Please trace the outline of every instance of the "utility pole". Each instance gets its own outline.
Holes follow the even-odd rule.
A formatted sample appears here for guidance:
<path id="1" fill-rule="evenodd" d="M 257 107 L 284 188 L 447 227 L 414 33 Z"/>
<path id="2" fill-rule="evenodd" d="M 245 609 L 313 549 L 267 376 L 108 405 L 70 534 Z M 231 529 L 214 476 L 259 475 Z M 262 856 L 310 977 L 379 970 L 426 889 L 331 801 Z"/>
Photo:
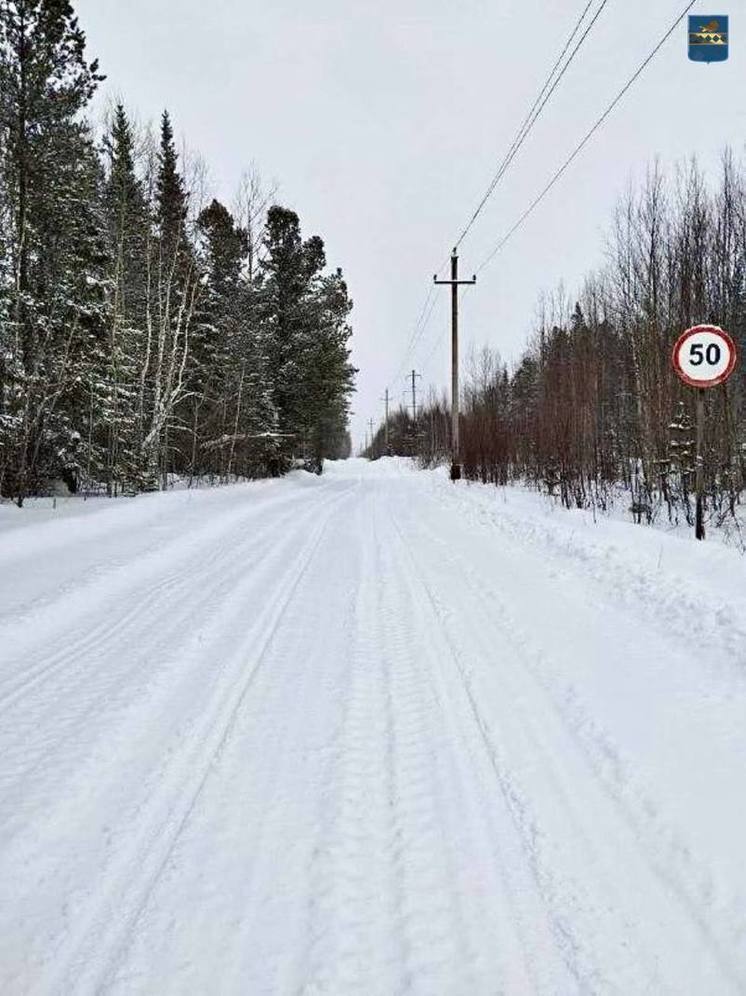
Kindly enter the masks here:
<path id="1" fill-rule="evenodd" d="M 412 409 L 413 419 L 416 425 L 417 417 L 416 388 L 416 379 L 420 378 L 421 375 L 417 374 L 414 368 L 411 372 Z"/>
<path id="2" fill-rule="evenodd" d="M 375 439 L 374 428 L 374 422 L 373 418 L 369 418 L 370 436 L 370 446 L 371 452 L 373 447 Z"/>
<path id="3" fill-rule="evenodd" d="M 390 455 L 389 438 L 389 406 L 390 402 L 389 389 L 386 388 L 384 397 L 385 409 L 385 440 L 386 456 Z"/>
<path id="4" fill-rule="evenodd" d="M 413 369 L 411 373 L 412 412 L 412 456 L 416 458 L 418 443 L 418 416 L 416 390 L 416 380 L 422 377 Z"/>
<path id="5" fill-rule="evenodd" d="M 458 332 L 458 285 L 472 285 L 476 283 L 476 274 L 469 280 L 458 280 L 458 260 L 457 249 L 454 247 L 451 258 L 451 280 L 439 280 L 436 273 L 434 277 L 434 284 L 450 285 L 452 294 L 452 449 L 451 480 L 455 481 L 461 479 L 460 415 L 459 408 L 459 355 Z"/>

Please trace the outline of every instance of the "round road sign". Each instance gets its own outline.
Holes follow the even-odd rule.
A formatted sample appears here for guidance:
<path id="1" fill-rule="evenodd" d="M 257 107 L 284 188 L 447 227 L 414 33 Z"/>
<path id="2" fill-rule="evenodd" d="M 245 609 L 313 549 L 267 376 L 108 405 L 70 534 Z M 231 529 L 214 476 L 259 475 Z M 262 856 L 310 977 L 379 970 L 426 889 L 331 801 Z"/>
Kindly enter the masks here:
<path id="1" fill-rule="evenodd" d="M 713 387 L 726 381 L 735 368 L 737 361 L 737 347 L 730 335 L 719 327 L 710 325 L 699 325 L 685 331 L 675 344 L 672 357 L 674 369 L 682 381 L 690 386 L 701 388 Z"/>

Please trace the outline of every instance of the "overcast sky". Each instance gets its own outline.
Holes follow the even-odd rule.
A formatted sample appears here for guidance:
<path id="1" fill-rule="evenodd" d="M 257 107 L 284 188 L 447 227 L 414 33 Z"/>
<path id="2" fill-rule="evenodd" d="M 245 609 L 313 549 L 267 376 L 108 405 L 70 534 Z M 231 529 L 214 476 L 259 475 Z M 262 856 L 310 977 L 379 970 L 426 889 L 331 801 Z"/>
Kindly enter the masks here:
<path id="1" fill-rule="evenodd" d="M 215 194 L 230 203 L 241 173 L 252 160 L 280 186 L 278 200 L 298 211 L 305 234 L 324 237 L 329 265 L 343 267 L 354 302 L 354 361 L 360 368 L 354 420 L 355 440 L 361 440 L 368 417 L 382 417 L 381 397 L 387 384 L 397 402 L 405 386 L 402 366 L 422 372 L 425 384 L 448 384 L 448 291 L 442 287 L 432 318 L 410 359 L 403 356 L 433 277 L 476 206 L 586 0 L 319 0 L 312 4 L 298 0 L 76 0 L 81 22 L 108 78 L 102 100 L 120 94 L 141 119 L 155 121 L 165 106 L 171 111 L 177 132 L 208 159 Z M 746 129 L 746 39 L 741 37 L 743 0 L 723 5 L 695 4 L 695 14 L 730 13 L 731 55 L 727 63 L 707 65 L 687 61 L 685 20 L 606 124 L 533 216 L 487 269 L 463 305 L 463 346 L 492 344 L 511 362 L 519 356 L 532 324 L 539 293 L 563 280 L 570 290 L 602 259 L 604 239 L 617 198 L 657 155 L 667 165 L 694 154 L 713 172 L 726 142 L 743 152 Z M 609 0 L 590 37 L 460 252 L 463 272 L 470 274 L 538 192 L 685 5 L 683 0 Z"/>

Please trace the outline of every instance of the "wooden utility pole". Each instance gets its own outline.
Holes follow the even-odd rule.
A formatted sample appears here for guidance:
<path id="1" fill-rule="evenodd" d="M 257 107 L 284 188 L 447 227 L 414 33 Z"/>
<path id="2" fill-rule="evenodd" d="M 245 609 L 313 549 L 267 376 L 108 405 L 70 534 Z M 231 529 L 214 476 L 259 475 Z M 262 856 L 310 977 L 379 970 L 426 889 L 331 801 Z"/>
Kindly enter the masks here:
<path id="1" fill-rule="evenodd" d="M 451 280 L 439 280 L 436 273 L 434 277 L 434 284 L 451 285 L 452 322 L 452 445 L 451 480 L 455 481 L 461 479 L 460 415 L 459 394 L 459 355 L 458 332 L 458 285 L 472 285 L 476 283 L 476 275 L 469 280 L 458 280 L 458 260 L 457 249 L 454 247 L 451 258 Z"/>
<path id="2" fill-rule="evenodd" d="M 390 402 L 389 389 L 386 388 L 384 397 L 385 409 L 385 440 L 386 456 L 390 455 L 389 436 L 389 406 Z"/>
<path id="3" fill-rule="evenodd" d="M 417 457 L 418 437 L 418 420 L 417 397 L 417 388 L 416 383 L 417 379 L 421 379 L 421 375 L 417 374 L 416 370 L 412 369 L 411 374 L 412 413 L 412 438 L 411 442 L 412 452 L 412 457 Z"/>

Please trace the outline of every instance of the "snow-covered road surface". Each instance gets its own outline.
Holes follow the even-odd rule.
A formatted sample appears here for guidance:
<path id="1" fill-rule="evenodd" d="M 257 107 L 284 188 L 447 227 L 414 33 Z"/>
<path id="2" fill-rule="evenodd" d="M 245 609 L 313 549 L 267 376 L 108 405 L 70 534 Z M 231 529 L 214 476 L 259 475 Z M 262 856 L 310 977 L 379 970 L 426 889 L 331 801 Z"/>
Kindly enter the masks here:
<path id="1" fill-rule="evenodd" d="M 331 467 L 321 480 L 299 473 L 284 481 L 165 495 L 38 516 L 4 509 L 0 534 L 0 993 L 7 994 L 400 994 L 666 994 L 706 996 L 746 992 L 746 561 L 734 551 L 557 511 L 486 488 L 450 485 L 441 474 L 418 473 L 390 460 L 371 466 L 353 461 Z"/>

